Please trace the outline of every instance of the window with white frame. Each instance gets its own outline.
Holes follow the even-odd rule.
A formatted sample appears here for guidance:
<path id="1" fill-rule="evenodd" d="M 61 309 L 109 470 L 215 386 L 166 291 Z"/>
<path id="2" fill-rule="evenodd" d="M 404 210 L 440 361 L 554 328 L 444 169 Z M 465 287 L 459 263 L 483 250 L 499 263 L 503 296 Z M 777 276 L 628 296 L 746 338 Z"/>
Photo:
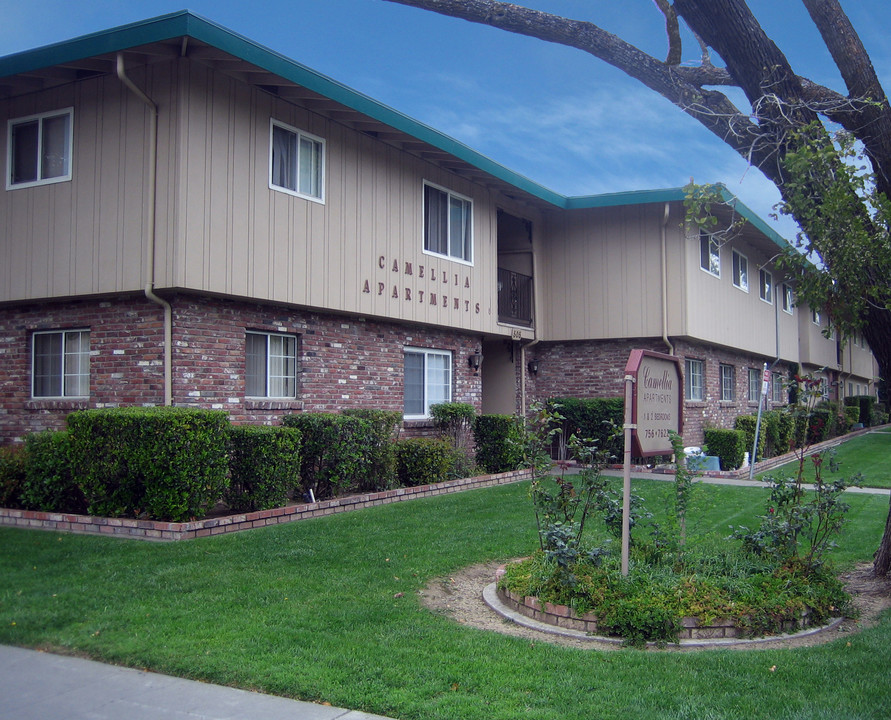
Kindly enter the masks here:
<path id="1" fill-rule="evenodd" d="M 817 325 L 821 325 L 821 317 L 819 311 L 812 309 L 811 313 L 812 317 L 812 322 Z"/>
<path id="2" fill-rule="evenodd" d="M 472 243 L 472 200 L 425 182 L 423 187 L 424 225 L 424 251 L 469 263 L 473 261 Z"/>
<path id="3" fill-rule="evenodd" d="M 759 291 L 760 299 L 771 304 L 773 303 L 773 286 L 772 273 L 763 269 L 759 269 Z"/>
<path id="4" fill-rule="evenodd" d="M 245 364 L 245 397 L 264 398 L 294 399 L 297 395 L 297 335 L 292 335 L 248 331 L 246 335 Z"/>
<path id="5" fill-rule="evenodd" d="M 760 394 L 762 377 L 762 371 L 755 368 L 748 368 L 748 402 L 759 402 L 760 398 Z"/>
<path id="6" fill-rule="evenodd" d="M 452 401 L 452 352 L 418 348 L 404 348 L 404 417 L 410 419 L 430 418 L 430 405 Z"/>
<path id="7" fill-rule="evenodd" d="M 731 365 L 720 364 L 720 388 L 722 401 L 735 401 L 735 367 Z"/>
<path id="8" fill-rule="evenodd" d="M 785 403 L 787 400 L 782 376 L 778 373 L 774 372 L 771 378 L 771 401 L 778 403 Z"/>
<path id="9" fill-rule="evenodd" d="M 48 332 L 35 332 L 32 338 L 32 398 L 55 398 L 88 397 L 90 389 L 90 367 L 89 330 L 80 329 Z"/>
<path id="10" fill-rule="evenodd" d="M 783 311 L 789 314 L 792 314 L 794 305 L 794 300 L 792 287 L 784 282 L 782 285 L 782 307 Z"/>
<path id="11" fill-rule="evenodd" d="M 746 257 L 735 250 L 732 250 L 732 280 L 734 286 L 748 293 L 749 286 L 748 279 L 748 263 Z"/>
<path id="12" fill-rule="evenodd" d="M 702 401 L 704 398 L 704 386 L 703 363 L 701 360 L 689 359 L 685 359 L 685 399 L 692 401 Z"/>
<path id="13" fill-rule="evenodd" d="M 324 140 L 272 119 L 271 123 L 270 156 L 270 188 L 316 201 L 323 201 L 324 177 Z"/>
<path id="14" fill-rule="evenodd" d="M 720 248 L 718 242 L 712 237 L 703 232 L 700 235 L 700 265 L 703 270 L 717 277 L 720 277 Z"/>
<path id="15" fill-rule="evenodd" d="M 15 189 L 71 180 L 72 150 L 72 128 L 73 108 L 63 110 L 50 112 L 9 120 L 7 135 L 7 189 Z"/>

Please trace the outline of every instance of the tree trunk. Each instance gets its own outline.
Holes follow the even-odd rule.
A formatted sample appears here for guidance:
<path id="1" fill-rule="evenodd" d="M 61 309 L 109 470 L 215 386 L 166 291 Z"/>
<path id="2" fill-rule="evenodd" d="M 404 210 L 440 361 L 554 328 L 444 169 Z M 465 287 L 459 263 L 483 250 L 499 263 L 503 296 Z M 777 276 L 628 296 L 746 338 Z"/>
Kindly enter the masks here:
<path id="1" fill-rule="evenodd" d="M 886 576 L 891 568 L 891 506 L 889 506 L 889 513 L 886 522 L 885 530 L 879 547 L 874 557 L 874 574 L 877 576 Z"/>

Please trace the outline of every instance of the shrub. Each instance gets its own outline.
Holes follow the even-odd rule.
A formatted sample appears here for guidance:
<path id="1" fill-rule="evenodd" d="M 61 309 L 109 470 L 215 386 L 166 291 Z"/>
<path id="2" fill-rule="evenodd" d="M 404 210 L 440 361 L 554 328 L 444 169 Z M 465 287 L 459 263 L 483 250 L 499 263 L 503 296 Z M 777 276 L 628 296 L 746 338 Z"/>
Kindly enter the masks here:
<path id="1" fill-rule="evenodd" d="M 307 413 L 283 416 L 283 425 L 300 429 L 302 438 L 300 476 L 303 492 L 311 491 L 317 500 L 329 498 L 350 489 L 358 489 L 371 471 L 375 449 L 375 434 L 371 422 L 358 417 L 331 413 Z"/>
<path id="2" fill-rule="evenodd" d="M 739 468 L 743 462 L 745 450 L 745 434 L 742 430 L 730 429 L 705 429 L 704 434 L 704 439 L 710 455 L 720 457 L 721 470 L 731 470 Z"/>
<path id="3" fill-rule="evenodd" d="M 548 399 L 547 404 L 549 409 L 558 408 L 562 418 L 562 432 L 557 436 L 559 445 L 555 452 L 560 459 L 567 458 L 566 443 L 573 434 L 579 437 L 589 438 L 597 442 L 597 446 L 602 449 L 610 456 L 620 456 L 622 452 L 622 436 L 614 434 L 614 427 L 624 425 L 624 398 L 576 398 L 566 397 Z"/>
<path id="4" fill-rule="evenodd" d="M 401 412 L 370 409 L 352 409 L 343 411 L 344 415 L 362 419 L 370 423 L 370 449 L 367 472 L 364 476 L 358 479 L 358 489 L 363 492 L 374 492 L 389 489 L 396 483 L 396 459 L 395 442 L 403 419 Z"/>
<path id="5" fill-rule="evenodd" d="M 844 411 L 846 423 L 846 428 L 848 431 L 852 429 L 854 425 L 860 422 L 860 416 L 861 410 L 859 405 L 844 405 Z"/>
<path id="6" fill-rule="evenodd" d="M 0 507 L 9 508 L 21 508 L 21 493 L 25 481 L 26 463 L 24 446 L 6 446 L 0 448 Z"/>
<path id="7" fill-rule="evenodd" d="M 397 442 L 397 474 L 400 485 L 407 487 L 442 482 L 449 479 L 453 466 L 453 446 L 448 442 L 440 439 L 420 438 L 408 438 Z"/>
<path id="8" fill-rule="evenodd" d="M 735 429 L 745 432 L 745 451 L 751 453 L 755 442 L 755 433 L 757 425 L 757 415 L 741 415 L 736 418 L 734 425 Z M 763 421 L 759 431 L 757 450 L 754 457 L 750 458 L 750 462 L 754 464 L 756 462 L 763 459 L 765 455 L 766 439 L 765 424 Z"/>
<path id="9" fill-rule="evenodd" d="M 221 498 L 227 483 L 227 439 L 228 417 L 225 412 L 185 408 L 158 407 L 154 408 L 125 408 L 79 411 L 68 416 L 73 473 L 87 501 L 89 513 L 110 516 L 141 516 L 170 521 L 182 521 L 201 516 Z"/>
<path id="10" fill-rule="evenodd" d="M 859 418 L 856 422 L 861 422 L 866 426 L 871 426 L 873 423 L 873 413 L 876 408 L 876 397 L 871 395 L 861 395 L 857 396 L 851 396 L 844 399 L 845 406 L 859 406 L 860 409 Z"/>
<path id="11" fill-rule="evenodd" d="M 773 410 L 763 414 L 762 421 L 767 444 L 765 456 L 770 457 L 787 453 L 791 448 L 793 440 L 795 427 L 795 417 L 788 412 L 783 410 Z"/>
<path id="12" fill-rule="evenodd" d="M 456 448 L 467 449 L 470 431 L 476 413 L 472 405 L 458 402 L 437 403 L 430 406 L 430 413 L 437 428 L 442 434 L 450 440 Z"/>
<path id="13" fill-rule="evenodd" d="M 261 510 L 279 506 L 285 503 L 290 491 L 299 486 L 300 458 L 300 431 L 293 428 L 258 426 L 234 426 L 229 429 L 228 438 L 230 480 L 223 499 L 234 512 Z"/>
<path id="14" fill-rule="evenodd" d="M 522 463 L 522 454 L 518 446 L 518 442 L 520 438 L 520 428 L 516 417 L 509 415 L 493 415 L 479 415 L 474 419 L 473 428 L 473 434 L 476 448 L 475 458 L 477 463 L 485 472 L 492 473 L 506 472 L 517 469 Z"/>
<path id="15" fill-rule="evenodd" d="M 49 512 L 61 512 L 84 513 L 87 509 L 87 504 L 83 494 L 74 479 L 71 467 L 69 434 L 64 431 L 46 431 L 28 435 L 25 440 L 26 455 L 27 459 L 25 480 L 21 495 L 22 506 L 28 509 Z"/>

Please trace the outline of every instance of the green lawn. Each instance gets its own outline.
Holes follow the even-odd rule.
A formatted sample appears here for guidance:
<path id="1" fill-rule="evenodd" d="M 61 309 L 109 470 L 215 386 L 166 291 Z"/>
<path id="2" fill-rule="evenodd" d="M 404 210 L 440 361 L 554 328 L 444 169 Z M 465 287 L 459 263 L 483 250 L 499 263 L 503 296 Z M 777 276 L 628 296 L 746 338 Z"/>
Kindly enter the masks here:
<path id="1" fill-rule="evenodd" d="M 863 485 L 867 487 L 891 488 L 891 429 L 883 432 L 874 432 L 859 436 L 843 443 L 836 448 L 836 456 L 839 466 L 837 473 L 831 473 L 824 467 L 824 480 L 841 476 L 849 476 L 858 471 L 863 474 Z M 761 475 L 757 477 L 762 480 L 765 476 L 786 473 L 792 475 L 797 474 L 798 462 L 796 461 Z M 814 477 L 814 465 L 812 459 L 806 459 L 804 477 L 809 483 Z"/>
<path id="2" fill-rule="evenodd" d="M 788 650 L 657 652 L 626 650 L 607 652 L 563 648 L 468 628 L 423 609 L 416 593 L 432 578 L 445 576 L 469 564 L 529 554 L 536 542 L 526 482 L 376 508 L 231 535 L 167 544 L 0 528 L 0 643 L 79 652 L 98 659 L 406 719 L 491 720 L 590 718 L 744 719 L 883 718 L 891 717 L 891 615 L 874 628 L 817 647 Z M 730 525 L 751 522 L 767 493 L 761 488 L 699 486 L 693 526 L 725 537 Z M 851 496 L 851 521 L 835 556 L 842 565 L 869 560 L 881 535 L 888 509 L 887 496 Z M 657 510 L 673 486 L 668 483 L 635 481 L 635 489 Z"/>

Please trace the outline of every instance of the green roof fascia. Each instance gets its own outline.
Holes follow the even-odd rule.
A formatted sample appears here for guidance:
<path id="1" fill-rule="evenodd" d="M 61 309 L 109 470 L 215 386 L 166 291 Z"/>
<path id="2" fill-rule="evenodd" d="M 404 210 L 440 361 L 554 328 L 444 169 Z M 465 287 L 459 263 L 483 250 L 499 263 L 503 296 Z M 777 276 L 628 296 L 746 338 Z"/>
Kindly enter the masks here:
<path id="1" fill-rule="evenodd" d="M 686 196 L 686 189 L 682 188 L 631 191 L 588 196 L 566 197 L 563 207 L 567 209 L 583 209 L 684 201 Z M 741 215 L 759 231 L 781 249 L 792 248 L 789 242 L 775 231 L 758 215 L 744 204 L 723 185 L 719 183 L 720 193 L 725 202 L 732 205 L 737 213 Z"/>
<path id="2" fill-rule="evenodd" d="M 0 58 L 0 78 L 94 56 L 116 52 L 139 46 L 185 36 L 193 38 L 320 94 L 442 150 L 519 189 L 558 207 L 563 207 L 564 196 L 546 188 L 479 153 L 462 143 L 310 68 L 213 22 L 187 11 L 181 11 L 83 36 L 70 40 Z"/>

